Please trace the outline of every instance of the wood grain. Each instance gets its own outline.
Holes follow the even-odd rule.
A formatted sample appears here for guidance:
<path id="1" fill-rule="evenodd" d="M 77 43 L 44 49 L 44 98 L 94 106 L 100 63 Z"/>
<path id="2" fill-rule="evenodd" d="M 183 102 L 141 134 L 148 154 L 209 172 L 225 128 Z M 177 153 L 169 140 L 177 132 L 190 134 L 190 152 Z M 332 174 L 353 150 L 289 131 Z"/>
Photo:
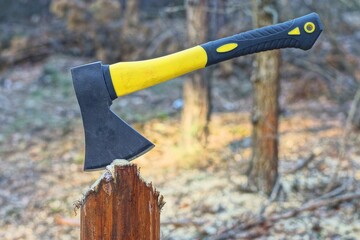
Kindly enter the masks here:
<path id="1" fill-rule="evenodd" d="M 95 187 L 86 194 L 81 207 L 81 240 L 106 239 L 127 239 L 132 240 L 147 239 L 154 240 L 160 239 L 160 211 L 163 204 L 163 197 L 149 184 L 143 181 L 140 176 L 136 165 L 132 164 L 127 164 L 123 165 L 114 165 L 113 170 L 105 173 L 97 183 Z"/>

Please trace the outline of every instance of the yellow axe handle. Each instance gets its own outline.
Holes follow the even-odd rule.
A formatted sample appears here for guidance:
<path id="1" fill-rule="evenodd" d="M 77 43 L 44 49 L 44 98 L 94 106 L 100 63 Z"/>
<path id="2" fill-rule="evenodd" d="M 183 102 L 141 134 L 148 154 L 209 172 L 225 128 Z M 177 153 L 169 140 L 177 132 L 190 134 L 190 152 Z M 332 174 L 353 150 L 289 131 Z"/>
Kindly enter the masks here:
<path id="1" fill-rule="evenodd" d="M 207 61 L 207 55 L 205 50 L 200 45 L 192 48 L 169 55 L 149 60 L 129 62 L 120 62 L 109 66 L 110 73 L 113 85 L 117 96 L 121 96 L 150 87 L 198 69 L 205 68 Z"/>
<path id="2" fill-rule="evenodd" d="M 323 29 L 318 14 L 313 13 L 282 23 L 252 30 L 232 36 L 213 41 L 170 55 L 150 60 L 134 62 L 122 62 L 108 66 L 113 85 L 117 96 L 121 96 L 152 86 L 198 69 L 206 67 L 232 58 L 254 53 L 275 49 L 286 48 L 298 48 L 307 50 L 311 48 L 319 36 Z"/>

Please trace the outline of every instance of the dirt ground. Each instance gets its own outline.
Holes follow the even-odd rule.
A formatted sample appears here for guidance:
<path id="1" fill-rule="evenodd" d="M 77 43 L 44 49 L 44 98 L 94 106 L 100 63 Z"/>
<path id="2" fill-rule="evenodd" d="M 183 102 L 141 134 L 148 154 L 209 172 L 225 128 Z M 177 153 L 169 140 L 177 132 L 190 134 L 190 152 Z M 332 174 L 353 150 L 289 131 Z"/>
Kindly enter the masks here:
<path id="1" fill-rule="evenodd" d="M 245 74 L 241 80 L 234 77 L 221 81 L 213 80 L 214 112 L 211 122 L 208 149 L 204 152 L 184 153 L 180 146 L 181 78 L 134 94 L 115 101 L 113 108 L 122 118 L 131 123 L 145 136 L 156 144 L 156 148 L 135 161 L 141 169 L 142 176 L 160 191 L 166 203 L 162 211 L 161 220 L 162 239 L 241 239 L 245 238 L 278 239 L 358 239 L 360 235 L 360 199 L 341 201 L 309 209 L 303 209 L 292 215 L 288 212 L 315 201 L 324 201 L 360 191 L 360 141 L 358 132 L 350 131 L 345 134 L 346 113 L 340 105 L 323 96 L 315 98 L 306 98 L 289 101 L 297 91 L 294 87 L 302 78 L 294 79 L 285 74 L 282 80 L 280 135 L 280 177 L 271 202 L 265 196 L 247 191 L 245 173 L 251 153 L 251 126 L 250 122 L 251 100 L 251 85 Z M 83 172 L 83 131 L 79 110 L 72 87 L 69 68 L 88 61 L 87 59 L 74 59 L 59 55 L 35 64 L 23 64 L 6 70 L 0 77 L 0 239 L 6 240 L 25 239 L 79 239 L 79 215 L 74 214 L 74 204 L 102 172 Z M 256 222 L 261 217 L 274 222 L 243 226 L 247 223 Z M 269 217 L 277 214 L 290 214 L 275 220 Z M 316 81 L 310 87 L 318 87 Z M 305 160 L 307 165 L 299 168 Z"/>

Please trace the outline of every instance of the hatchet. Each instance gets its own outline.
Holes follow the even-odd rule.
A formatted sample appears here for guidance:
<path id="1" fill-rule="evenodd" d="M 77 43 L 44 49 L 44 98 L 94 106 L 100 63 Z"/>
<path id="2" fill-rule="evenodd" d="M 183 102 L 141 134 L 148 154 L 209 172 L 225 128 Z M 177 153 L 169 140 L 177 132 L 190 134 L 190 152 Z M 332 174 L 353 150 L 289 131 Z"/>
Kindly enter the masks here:
<path id="1" fill-rule="evenodd" d="M 282 23 L 244 32 L 236 35 L 216 40 L 169 55 L 144 61 L 122 62 L 110 65 L 104 65 L 100 62 L 91 63 L 73 68 L 71 70 L 75 92 L 80 106 L 85 135 L 85 157 L 84 170 L 93 170 L 102 168 L 108 165 L 115 159 L 125 159 L 129 161 L 149 151 L 154 145 L 115 114 L 110 108 L 112 101 L 119 97 L 138 91 L 202 68 L 233 58 L 245 55 L 274 49 L 289 48 L 298 48 L 306 51 L 312 47 L 323 29 L 318 14 L 313 13 Z"/>

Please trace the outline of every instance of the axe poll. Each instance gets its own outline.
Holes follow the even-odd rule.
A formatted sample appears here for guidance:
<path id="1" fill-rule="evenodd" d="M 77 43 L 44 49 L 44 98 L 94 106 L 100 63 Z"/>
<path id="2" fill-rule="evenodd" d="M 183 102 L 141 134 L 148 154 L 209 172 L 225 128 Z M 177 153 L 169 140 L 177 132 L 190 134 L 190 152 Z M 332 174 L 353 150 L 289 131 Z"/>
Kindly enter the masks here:
<path id="1" fill-rule="evenodd" d="M 313 46 L 323 29 L 319 16 L 316 12 L 282 23 L 248 31 L 193 47 L 170 55 L 144 61 L 122 62 L 110 65 L 103 65 L 100 61 L 76 67 L 71 69 L 74 87 L 81 111 L 85 135 L 85 157 L 84 170 L 93 170 L 103 168 L 109 164 L 115 159 L 125 159 L 130 161 L 151 149 L 154 145 L 126 123 L 110 110 L 111 102 L 117 98 L 152 86 L 202 68 L 233 58 L 254 53 L 275 49 L 288 48 L 298 48 L 306 51 Z"/>

